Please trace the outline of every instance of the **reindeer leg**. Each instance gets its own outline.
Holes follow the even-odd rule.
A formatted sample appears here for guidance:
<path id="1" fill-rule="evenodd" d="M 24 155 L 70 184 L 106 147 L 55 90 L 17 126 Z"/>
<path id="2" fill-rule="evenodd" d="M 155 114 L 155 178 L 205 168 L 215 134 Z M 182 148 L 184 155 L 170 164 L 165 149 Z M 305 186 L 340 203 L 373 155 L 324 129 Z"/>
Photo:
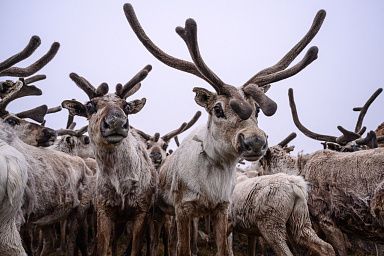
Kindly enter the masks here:
<path id="1" fill-rule="evenodd" d="M 192 254 L 193 256 L 197 256 L 198 250 L 197 242 L 198 238 L 198 226 L 199 218 L 195 217 L 196 218 L 192 218 L 191 225 L 192 223 L 192 230 L 191 228 L 192 234 Z"/>
<path id="2" fill-rule="evenodd" d="M 229 253 L 227 241 L 227 237 L 228 231 L 227 233 L 228 225 L 228 206 L 227 204 L 223 204 L 217 209 L 215 214 L 212 217 L 213 224 L 215 237 L 215 240 L 217 248 L 217 256 L 229 256 Z"/>
<path id="3" fill-rule="evenodd" d="M 256 248 L 256 237 L 253 235 L 248 235 L 248 256 L 255 256 Z"/>
<path id="4" fill-rule="evenodd" d="M 96 255 L 99 256 L 106 256 L 111 250 L 110 245 L 110 241 L 112 229 L 112 221 L 109 215 L 108 215 L 103 207 L 97 207 L 97 232 L 96 251 Z"/>
<path id="5" fill-rule="evenodd" d="M 192 203 L 183 203 L 175 206 L 176 219 L 177 233 L 177 255 L 190 256 L 191 256 L 190 243 L 190 213 L 192 212 L 193 208 Z"/>
<path id="6" fill-rule="evenodd" d="M 132 231 L 132 249 L 131 256 L 137 256 L 141 255 L 141 248 L 142 236 L 146 219 L 147 219 L 147 214 L 146 212 L 142 212 L 137 214 L 133 222 Z"/>

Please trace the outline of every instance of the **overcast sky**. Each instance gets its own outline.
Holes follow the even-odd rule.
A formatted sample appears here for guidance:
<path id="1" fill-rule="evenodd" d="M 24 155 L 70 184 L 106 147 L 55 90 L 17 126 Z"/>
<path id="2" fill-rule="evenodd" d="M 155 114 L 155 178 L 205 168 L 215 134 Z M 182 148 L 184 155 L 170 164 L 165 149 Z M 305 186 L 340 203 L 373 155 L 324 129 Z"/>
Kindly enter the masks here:
<path id="1" fill-rule="evenodd" d="M 354 129 L 358 114 L 352 111 L 353 107 L 362 105 L 377 88 L 384 86 L 384 40 L 383 36 L 384 18 L 384 1 L 258 1 L 254 0 L 244 1 L 164 1 L 131 1 L 138 17 L 149 37 L 162 49 L 174 56 L 190 60 L 185 43 L 174 31 L 176 26 L 183 26 L 186 19 L 192 16 L 197 22 L 200 51 L 207 64 L 226 83 L 239 86 L 260 70 L 276 63 L 308 30 L 317 11 L 324 8 L 328 13 L 321 29 L 311 44 L 319 47 L 319 56 L 317 60 L 297 75 L 272 85 L 267 94 L 278 103 L 278 112 L 272 117 L 260 117 L 259 126 L 269 134 L 269 142 L 272 146 L 293 131 L 299 134 L 294 143 L 298 151 L 310 152 L 321 148 L 320 143 L 304 136 L 294 126 L 289 109 L 287 93 L 288 88 L 293 88 L 297 105 L 302 122 L 313 131 L 331 135 L 339 135 L 336 125 L 341 125 L 350 130 Z M 69 73 L 74 71 L 96 85 L 106 81 L 113 91 L 116 83 L 126 83 L 138 70 L 150 63 L 154 68 L 142 84 L 142 89 L 131 99 L 146 97 L 147 103 L 143 110 L 130 118 L 130 124 L 148 133 L 159 132 L 163 134 L 178 127 L 182 122 L 190 119 L 198 109 L 204 112 L 198 123 L 206 123 L 207 117 L 205 111 L 194 102 L 193 87 L 198 86 L 213 90 L 206 82 L 192 75 L 171 68 L 158 61 L 143 47 L 130 28 L 123 12 L 123 4 L 127 1 L 98 1 L 92 0 L 39 1 L 0 0 L 0 25 L 1 34 L 0 61 L 24 48 L 32 35 L 40 35 L 42 43 L 36 52 L 24 65 L 32 62 L 45 53 L 54 41 L 60 42 L 61 46 L 57 56 L 40 73 L 48 75 L 46 80 L 36 83 L 43 91 L 43 95 L 20 99 L 10 104 L 9 109 L 15 113 L 44 103 L 51 107 L 61 104 L 62 100 L 75 98 L 83 102 L 88 98 L 69 78 Z M 364 125 L 373 130 L 383 121 L 384 94 L 380 96 L 372 105 L 365 119 Z M 66 122 L 67 110 L 47 116 L 47 125 L 54 128 L 63 128 Z M 86 119 L 77 117 L 76 122 L 82 125 L 86 124 Z"/>

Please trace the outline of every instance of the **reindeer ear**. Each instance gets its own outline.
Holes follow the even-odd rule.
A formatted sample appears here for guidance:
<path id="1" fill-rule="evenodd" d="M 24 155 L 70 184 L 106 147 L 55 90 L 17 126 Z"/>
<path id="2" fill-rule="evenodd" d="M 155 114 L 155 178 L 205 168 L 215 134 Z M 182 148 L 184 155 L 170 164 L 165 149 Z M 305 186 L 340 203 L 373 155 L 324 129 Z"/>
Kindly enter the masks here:
<path id="1" fill-rule="evenodd" d="M 203 88 L 198 87 L 194 87 L 192 91 L 196 93 L 195 98 L 195 102 L 199 105 L 203 107 L 209 111 L 209 110 L 216 99 L 216 94 L 209 91 Z"/>
<path id="2" fill-rule="evenodd" d="M 70 115 L 76 116 L 74 115 L 80 116 L 87 117 L 87 111 L 85 106 L 81 103 L 75 100 L 66 100 L 61 103 L 62 107 L 68 109 Z"/>
<path id="3" fill-rule="evenodd" d="M 135 114 L 139 112 L 144 106 L 146 102 L 146 100 L 147 99 L 143 98 L 140 100 L 136 100 L 129 102 L 128 103 L 124 110 L 127 115 L 130 114 Z"/>

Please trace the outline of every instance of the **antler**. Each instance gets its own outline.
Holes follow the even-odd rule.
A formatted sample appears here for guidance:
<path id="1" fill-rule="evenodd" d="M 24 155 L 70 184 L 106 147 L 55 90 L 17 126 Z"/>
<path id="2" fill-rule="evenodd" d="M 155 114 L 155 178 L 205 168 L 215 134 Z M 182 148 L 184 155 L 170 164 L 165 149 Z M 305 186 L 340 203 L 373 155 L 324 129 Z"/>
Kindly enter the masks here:
<path id="1" fill-rule="evenodd" d="M 55 113 L 61 111 L 62 109 L 62 107 L 61 106 L 57 106 L 55 107 L 50 108 L 47 110 L 47 114 Z"/>
<path id="2" fill-rule="evenodd" d="M 70 78 L 75 82 L 77 86 L 81 89 L 88 95 L 89 99 L 102 96 L 108 93 L 109 88 L 107 83 L 103 83 L 99 85 L 97 89 L 88 81 L 83 77 L 80 76 L 75 73 L 70 73 Z"/>
<path id="3" fill-rule="evenodd" d="M 136 92 L 140 87 L 139 83 L 143 80 L 145 79 L 148 74 L 152 69 L 152 67 L 151 65 L 147 65 L 141 70 L 130 80 L 122 87 L 119 85 L 116 86 L 116 95 L 124 99 Z"/>
<path id="4" fill-rule="evenodd" d="M 138 20 L 134 10 L 131 4 L 127 3 L 124 6 L 125 15 L 132 29 L 138 38 L 150 53 L 159 60 L 165 64 L 173 68 L 195 75 L 203 79 L 209 83 L 211 82 L 207 78 L 203 76 L 193 63 L 191 62 L 176 58 L 164 52 L 151 41 L 144 31 Z"/>
<path id="5" fill-rule="evenodd" d="M 375 91 L 363 106 L 364 107 L 357 107 L 353 108 L 353 111 L 358 111 L 360 112 L 357 123 L 356 124 L 355 130 L 356 134 L 360 130 L 362 126 L 363 120 L 366 114 L 368 109 L 373 102 L 383 90 L 384 89 L 380 88 Z"/>
<path id="6" fill-rule="evenodd" d="M 54 42 L 51 46 L 48 52 L 39 59 L 34 63 L 29 66 L 24 68 L 16 67 L 11 67 L 15 64 L 29 57 L 37 48 L 41 42 L 40 38 L 37 36 L 33 36 L 30 41 L 28 45 L 20 52 L 0 63 L 0 76 L 25 77 L 29 76 L 35 73 L 45 66 L 45 65 L 51 61 L 56 54 L 60 46 L 59 42 Z"/>
<path id="7" fill-rule="evenodd" d="M 311 41 L 316 35 L 321 27 L 326 15 L 325 10 L 319 10 L 317 13 L 309 30 L 303 38 L 276 64 L 260 71 L 245 83 L 244 86 L 246 86 L 249 84 L 256 84 L 260 86 L 264 86 L 271 83 L 287 78 L 294 75 L 303 69 L 316 59 L 318 50 L 317 47 L 311 47 L 301 61 L 290 69 L 285 70 L 292 62 L 302 51 Z"/>
<path id="8" fill-rule="evenodd" d="M 175 130 L 172 131 L 161 137 L 165 142 L 167 142 L 174 137 L 179 134 L 183 132 L 183 131 L 187 125 L 188 124 L 184 122 L 180 127 Z"/>
<path id="9" fill-rule="evenodd" d="M 57 130 L 58 135 L 60 136 L 65 135 L 69 135 L 79 137 L 83 135 L 87 130 L 88 129 L 88 125 L 86 125 L 78 130 L 74 130 L 69 128 L 67 129 L 61 129 Z"/>
<path id="10" fill-rule="evenodd" d="M 370 148 L 377 148 L 378 146 L 378 137 L 376 137 L 376 133 L 375 132 L 371 130 L 372 131 L 368 132 L 365 138 L 362 138 L 358 139 L 355 141 L 357 145 L 365 145 L 369 147 Z"/>
<path id="11" fill-rule="evenodd" d="M 15 114 L 17 117 L 22 118 L 29 118 L 37 122 L 42 123 L 44 120 L 44 118 L 47 113 L 48 108 L 47 105 L 41 105 L 41 106 L 28 110 Z"/>
<path id="12" fill-rule="evenodd" d="M 5 95 L 1 101 L 0 102 L 0 116 L 3 116 L 7 114 L 6 108 L 9 103 L 14 100 L 25 96 L 36 95 L 41 95 L 42 91 L 38 88 L 32 85 L 27 86 L 22 78 L 21 78 L 17 81 L 16 81 L 12 91 Z"/>
<path id="13" fill-rule="evenodd" d="M 177 129 L 163 136 L 162 137 L 163 140 L 167 142 L 173 138 L 173 136 L 178 143 L 178 139 L 176 139 L 177 135 L 178 135 L 187 130 L 197 122 L 201 115 L 201 111 L 197 111 L 190 121 L 186 123 L 185 121 L 178 129 Z"/>
<path id="14" fill-rule="evenodd" d="M 289 102 L 293 119 L 294 122 L 297 128 L 307 136 L 313 139 L 323 141 L 332 142 L 336 142 L 336 137 L 334 136 L 324 135 L 312 132 L 310 130 L 303 126 L 298 117 L 296 105 L 294 100 L 293 89 L 289 87 L 288 94 L 289 98 Z"/>
<path id="15" fill-rule="evenodd" d="M 297 134 L 293 132 L 290 134 L 283 140 L 279 143 L 278 144 L 280 147 L 284 147 L 288 145 L 295 137 L 296 139 Z"/>

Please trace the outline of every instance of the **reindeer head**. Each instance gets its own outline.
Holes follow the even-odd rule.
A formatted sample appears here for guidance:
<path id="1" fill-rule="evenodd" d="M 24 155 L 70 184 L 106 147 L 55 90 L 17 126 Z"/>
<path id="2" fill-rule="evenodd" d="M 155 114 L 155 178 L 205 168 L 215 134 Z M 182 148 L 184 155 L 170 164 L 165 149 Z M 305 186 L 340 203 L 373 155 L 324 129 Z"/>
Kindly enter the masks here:
<path id="1" fill-rule="evenodd" d="M 10 114 L 6 109 L 7 105 L 14 100 L 25 96 L 36 95 L 41 95 L 42 91 L 30 83 L 45 79 L 45 75 L 36 75 L 23 80 L 23 78 L 33 75 L 51 61 L 56 54 L 60 46 L 57 42 L 53 43 L 48 52 L 32 64 L 29 66 L 24 68 L 16 67 L 14 65 L 32 55 L 32 54 L 39 46 L 41 42 L 40 38 L 37 36 L 32 36 L 26 47 L 21 51 L 5 60 L 0 63 L 0 76 L 21 77 L 18 81 L 14 82 L 9 80 L 0 83 L 0 116 L 6 124 L 10 125 L 17 134 L 25 143 L 36 146 L 50 146 L 56 138 L 57 134 L 54 130 L 42 126 L 38 124 L 26 121 L 22 118 L 30 118 L 40 123 L 44 122 L 44 117 L 48 110 L 47 106 L 45 105 L 26 111 L 16 114 Z"/>
<path id="2" fill-rule="evenodd" d="M 128 115 L 137 113 L 142 109 L 147 99 L 135 100 L 130 102 L 126 102 L 126 98 L 131 95 L 140 87 L 139 83 L 145 78 L 151 69 L 150 64 L 144 68 L 128 82 L 123 87 L 120 83 L 116 87 L 116 92 L 112 94 L 108 94 L 109 87 L 106 83 L 102 83 L 97 89 L 88 82 L 85 78 L 81 77 L 74 73 L 70 73 L 70 78 L 87 94 L 90 100 L 87 103 L 83 104 L 75 100 L 69 100 L 63 101 L 62 106 L 68 109 L 71 116 L 79 115 L 87 118 L 89 121 L 88 131 L 92 142 L 96 145 L 107 146 L 112 146 L 119 144 L 122 140 L 128 136 L 129 126 Z"/>
<path id="3" fill-rule="evenodd" d="M 168 145 L 171 139 L 176 137 L 178 135 L 187 130 L 194 125 L 201 115 L 199 110 L 194 116 L 188 123 L 184 122 L 179 128 L 168 133 L 160 137 L 160 133 L 155 133 L 155 135 L 151 136 L 142 131 L 135 128 L 136 132 L 141 136 L 146 144 L 149 155 L 155 167 L 155 168 L 159 168 L 163 163 L 167 155 L 167 151 Z"/>
<path id="4" fill-rule="evenodd" d="M 317 47 L 310 48 L 302 61 L 290 68 L 286 69 L 297 56 L 304 49 L 317 33 L 325 17 L 325 11 L 319 11 L 310 30 L 300 42 L 294 46 L 286 56 L 275 65 L 259 72 L 242 86 L 237 88 L 222 81 L 204 62 L 200 54 L 197 39 L 197 23 L 192 19 L 187 20 L 184 27 L 177 27 L 176 31 L 186 44 L 192 59 L 194 63 L 173 57 L 164 52 L 151 41 L 142 28 L 131 5 L 125 3 L 124 11 L 129 24 L 143 45 L 158 59 L 170 67 L 196 75 L 210 84 L 215 89 L 215 93 L 199 87 L 192 89 L 196 94 L 195 99 L 196 103 L 204 108 L 209 115 L 208 130 L 214 140 L 207 143 L 215 144 L 214 148 L 220 148 L 224 151 L 236 156 L 240 156 L 248 160 L 257 160 L 264 154 L 267 148 L 267 136 L 258 126 L 257 121 L 258 109 L 268 116 L 273 115 L 277 108 L 277 104 L 265 95 L 269 84 L 289 77 L 299 72 L 317 58 Z"/>

